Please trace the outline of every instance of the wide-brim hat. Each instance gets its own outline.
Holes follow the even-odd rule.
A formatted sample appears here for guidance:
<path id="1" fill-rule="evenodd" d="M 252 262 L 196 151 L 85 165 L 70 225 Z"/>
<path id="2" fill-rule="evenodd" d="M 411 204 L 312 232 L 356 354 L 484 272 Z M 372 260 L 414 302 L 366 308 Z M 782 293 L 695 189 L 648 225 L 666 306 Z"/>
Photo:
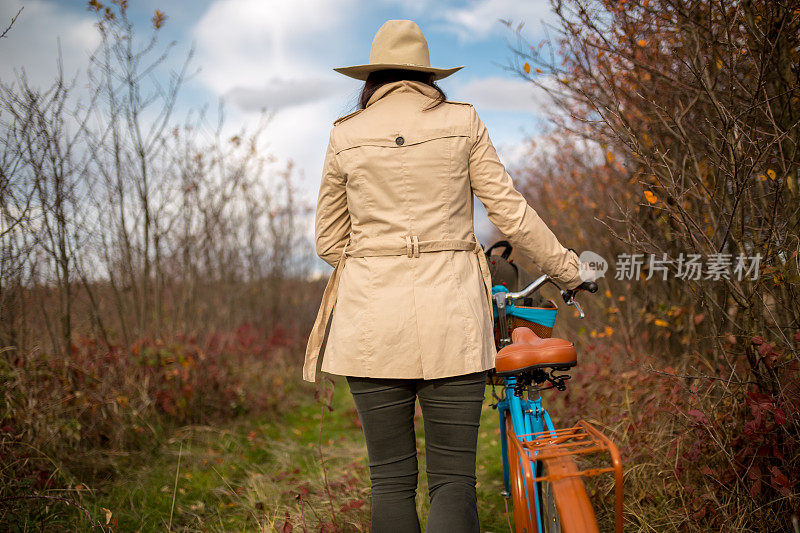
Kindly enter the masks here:
<path id="1" fill-rule="evenodd" d="M 432 73 L 437 80 L 449 76 L 464 67 L 462 66 L 451 68 L 438 68 L 430 66 L 430 55 L 427 41 L 418 25 L 410 20 L 389 20 L 382 25 L 375 35 L 371 47 L 369 63 L 360 65 L 336 68 L 334 70 L 347 76 L 360 80 L 365 81 L 371 72 L 389 69 L 401 69 Z"/>

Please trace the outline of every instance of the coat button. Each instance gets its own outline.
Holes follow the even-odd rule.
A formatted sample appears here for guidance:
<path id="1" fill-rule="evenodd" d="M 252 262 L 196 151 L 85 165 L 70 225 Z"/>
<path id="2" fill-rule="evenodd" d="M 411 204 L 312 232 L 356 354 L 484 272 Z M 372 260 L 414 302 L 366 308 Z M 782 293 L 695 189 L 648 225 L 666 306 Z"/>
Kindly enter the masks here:
<path id="1" fill-rule="evenodd" d="M 402 146 L 404 143 L 404 139 L 402 136 L 398 136 L 395 140 L 395 141 L 398 146 Z"/>

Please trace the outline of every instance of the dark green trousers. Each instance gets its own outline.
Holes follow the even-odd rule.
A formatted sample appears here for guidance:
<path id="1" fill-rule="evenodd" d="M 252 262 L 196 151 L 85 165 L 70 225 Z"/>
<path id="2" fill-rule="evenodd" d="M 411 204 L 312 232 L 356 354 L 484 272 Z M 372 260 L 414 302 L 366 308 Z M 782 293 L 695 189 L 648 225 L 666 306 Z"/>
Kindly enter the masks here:
<path id="1" fill-rule="evenodd" d="M 347 378 L 362 425 L 368 452 L 372 492 L 371 529 L 373 533 L 418 533 L 420 528 L 415 501 L 418 474 L 416 442 L 414 432 L 415 399 L 419 398 L 424 424 L 427 481 L 431 503 L 427 523 L 427 532 L 470 533 L 479 531 L 475 482 L 477 436 L 486 381 L 486 371 L 459 376 L 432 380 L 412 379 L 382 379 L 355 377 Z"/>

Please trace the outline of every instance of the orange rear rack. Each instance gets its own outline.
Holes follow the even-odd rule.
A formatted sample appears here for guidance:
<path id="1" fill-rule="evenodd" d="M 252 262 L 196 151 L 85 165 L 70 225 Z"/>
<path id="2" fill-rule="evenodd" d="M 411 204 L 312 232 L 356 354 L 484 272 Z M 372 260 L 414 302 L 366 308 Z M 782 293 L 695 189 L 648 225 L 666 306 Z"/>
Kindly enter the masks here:
<path id="1" fill-rule="evenodd" d="M 616 533 L 622 533 L 623 519 L 623 477 L 622 464 L 617 446 L 607 437 L 592 425 L 581 419 L 574 427 L 521 435 L 514 440 L 519 443 L 521 450 L 525 452 L 530 460 L 543 460 L 566 456 L 588 455 L 601 454 L 606 452 L 610 455 L 611 466 L 587 469 L 565 474 L 554 474 L 531 478 L 535 482 L 546 481 L 552 482 L 563 478 L 579 476 L 588 477 L 613 472 L 615 479 L 615 503 Z"/>

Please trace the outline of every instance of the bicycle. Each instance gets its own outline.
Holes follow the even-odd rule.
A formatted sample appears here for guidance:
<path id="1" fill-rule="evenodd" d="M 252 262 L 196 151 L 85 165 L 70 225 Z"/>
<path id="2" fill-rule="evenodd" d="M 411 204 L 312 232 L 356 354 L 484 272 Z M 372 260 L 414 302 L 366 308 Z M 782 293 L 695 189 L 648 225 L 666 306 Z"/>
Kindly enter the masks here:
<path id="1" fill-rule="evenodd" d="M 582 478 L 611 472 L 615 475 L 616 531 L 622 533 L 622 466 L 618 450 L 614 443 L 588 422 L 581 420 L 572 428 L 556 429 L 549 414 L 543 405 L 540 391 L 548 389 L 565 390 L 570 374 L 564 374 L 578 363 L 574 344 L 566 340 L 550 338 L 558 307 L 550 300 L 551 307 L 527 307 L 519 303 L 548 283 L 557 287 L 566 305 L 575 307 L 582 319 L 585 314 L 575 298 L 577 290 L 597 292 L 596 282 L 585 282 L 576 290 L 563 290 L 545 274 L 519 292 L 511 292 L 499 285 L 492 288 L 496 336 L 500 348 L 491 380 L 502 433 L 501 444 L 504 478 L 503 496 L 508 510 L 508 499 L 512 500 L 514 522 L 516 533 L 573 532 L 588 533 L 598 531 L 597 521 Z M 608 452 L 612 466 L 581 470 L 573 458 L 578 455 L 598 454 Z M 502 396 L 496 396 L 494 389 L 497 379 L 502 380 Z M 522 397 L 527 390 L 527 399 Z"/>

